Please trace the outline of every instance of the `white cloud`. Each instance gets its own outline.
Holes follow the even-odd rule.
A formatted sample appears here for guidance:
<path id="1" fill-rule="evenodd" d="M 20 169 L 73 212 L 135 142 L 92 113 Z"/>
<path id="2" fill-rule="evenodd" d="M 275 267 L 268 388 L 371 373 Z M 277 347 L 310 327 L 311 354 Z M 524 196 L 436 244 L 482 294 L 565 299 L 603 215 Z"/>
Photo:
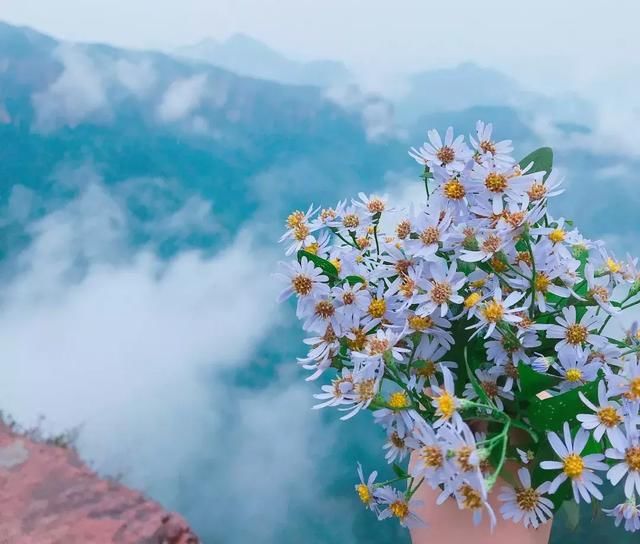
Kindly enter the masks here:
<path id="1" fill-rule="evenodd" d="M 395 118 L 393 105 L 381 97 L 363 93 L 358 86 L 352 84 L 348 85 L 336 85 L 325 90 L 325 97 L 344 109 L 359 114 L 368 141 L 378 141 L 390 138 L 401 138 L 405 136 L 405 132 L 398 127 Z"/>
<path id="2" fill-rule="evenodd" d="M 82 46 L 67 44 L 62 44 L 54 51 L 54 55 L 62 64 L 62 71 L 55 81 L 45 90 L 34 94 L 32 100 L 35 112 L 34 130 L 46 133 L 66 125 L 74 127 L 95 115 L 108 116 L 109 112 L 105 76 L 91 58 L 87 55 Z"/>
<path id="3" fill-rule="evenodd" d="M 155 84 L 157 80 L 157 75 L 153 64 L 150 60 L 146 59 L 138 61 L 132 61 L 125 59 L 117 59 L 113 66 L 113 73 L 116 80 L 125 88 L 140 98 L 144 97 Z"/>
<path id="4" fill-rule="evenodd" d="M 241 232 L 229 247 L 211 256 L 197 251 L 184 251 L 164 261 L 147 248 L 131 248 L 128 241 L 129 218 L 122 199 L 85 170 L 89 184 L 72 200 L 26 228 L 34 240 L 13 261 L 14 274 L 4 278 L 0 306 L 1 382 L 2 408 L 24 426 L 34 425 L 45 414 L 44 432 L 60 432 L 79 426 L 78 451 L 101 472 L 123 476 L 126 483 L 141 488 L 171 507 L 178 508 L 227 542 L 268 541 L 286 527 L 291 497 L 299 504 L 316 500 L 319 463 L 329 452 L 332 438 L 316 412 L 311 412 L 310 388 L 290 365 L 288 374 L 277 375 L 265 389 L 251 389 L 227 380 L 228 373 L 247 367 L 258 373 L 261 364 L 252 360 L 259 345 L 281 321 L 274 301 L 278 288 L 270 275 L 275 257 L 256 246 L 248 234 Z M 172 220 L 187 228 L 183 215 L 208 216 L 211 208 L 197 198 L 188 201 Z M 183 492 L 183 482 L 198 483 Z M 247 525 L 247 518 L 260 521 Z"/>
<path id="5" fill-rule="evenodd" d="M 204 74 L 200 74 L 176 81 L 171 84 L 163 95 L 161 102 L 158 107 L 157 113 L 160 120 L 164 122 L 174 122 L 182 120 L 189 116 L 200 104 L 205 92 L 208 77 Z"/>

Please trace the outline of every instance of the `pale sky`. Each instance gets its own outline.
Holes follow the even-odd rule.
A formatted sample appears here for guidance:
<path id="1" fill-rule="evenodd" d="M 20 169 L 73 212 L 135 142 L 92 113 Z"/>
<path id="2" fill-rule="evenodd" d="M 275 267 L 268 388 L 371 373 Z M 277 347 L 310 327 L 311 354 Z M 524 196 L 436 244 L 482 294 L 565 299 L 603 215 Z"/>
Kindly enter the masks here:
<path id="1" fill-rule="evenodd" d="M 194 42 L 208 36 L 221 39 L 237 32 L 249 34 L 296 59 L 329 58 L 342 60 L 357 69 L 383 73 L 416 71 L 421 69 L 452 65 L 468 60 L 504 70 L 539 90 L 558 89 L 580 90 L 586 86 L 599 92 L 623 88 L 640 79 L 640 34 L 636 29 L 640 18 L 640 3 L 636 0 L 582 1 L 538 0 L 534 2 L 511 0 L 467 0 L 434 2 L 429 0 L 11 0 L 0 0 L 0 20 L 29 25 L 58 37 L 81 41 L 97 41 L 132 47 L 170 48 Z"/>

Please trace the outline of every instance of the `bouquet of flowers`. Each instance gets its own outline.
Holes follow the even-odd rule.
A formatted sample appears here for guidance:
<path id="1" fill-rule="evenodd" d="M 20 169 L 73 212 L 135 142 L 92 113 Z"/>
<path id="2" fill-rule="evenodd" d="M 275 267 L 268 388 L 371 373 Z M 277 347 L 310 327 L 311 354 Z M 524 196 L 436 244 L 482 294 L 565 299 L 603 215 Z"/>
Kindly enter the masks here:
<path id="1" fill-rule="evenodd" d="M 637 324 L 617 337 L 610 337 L 616 315 L 640 302 L 640 273 L 635 259 L 618 260 L 600 243 L 582 237 L 571 221 L 549 215 L 548 200 L 562 192 L 562 179 L 552 169 L 553 151 L 543 147 L 516 163 L 511 141 L 492 141 L 492 125 L 478 122 L 468 144 L 449 127 L 442 139 L 435 129 L 428 132 L 428 142 L 408 153 L 423 167 L 425 201 L 412 204 L 409 210 L 394 210 L 383 196 L 359 194 L 359 200 L 341 201 L 334 208 L 297 210 L 288 217 L 282 241 L 292 262 L 280 263 L 286 287 L 279 299 L 295 296 L 309 351 L 299 363 L 311 373 L 307 380 L 324 379 L 315 408 L 336 407 L 346 420 L 367 409 L 386 434 L 385 457 L 398 477 L 378 483 L 376 471 L 366 478 L 358 465 L 359 483 L 354 487 L 361 501 L 381 519 L 395 517 L 406 527 L 423 523 L 415 513 L 417 488 L 426 484 L 438 493 L 438 505 L 451 498 L 478 523 L 485 514 L 493 527 L 497 517 L 487 497 L 497 481 L 501 518 L 536 528 L 549 521 L 565 501 L 601 501 L 603 478 L 624 489 L 626 501 L 605 512 L 629 531 L 640 530 L 640 334 Z"/>

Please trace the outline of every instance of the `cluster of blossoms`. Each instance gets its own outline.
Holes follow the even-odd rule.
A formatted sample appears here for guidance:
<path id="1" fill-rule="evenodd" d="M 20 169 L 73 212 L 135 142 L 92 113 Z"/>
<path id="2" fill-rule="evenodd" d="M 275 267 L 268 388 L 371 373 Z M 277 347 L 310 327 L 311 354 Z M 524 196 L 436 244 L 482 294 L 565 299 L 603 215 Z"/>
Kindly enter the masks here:
<path id="1" fill-rule="evenodd" d="M 366 478 L 360 466 L 356 494 L 381 519 L 394 516 L 406 527 L 423 523 L 416 513 L 416 490 L 424 484 L 436 491 L 438 504 L 454 499 L 460 509 L 469 510 L 477 523 L 486 518 L 493 528 L 498 517 L 535 528 L 549 521 L 564 501 L 601 501 L 604 477 L 624 490 L 625 502 L 605 511 L 629 531 L 640 530 L 640 332 L 636 324 L 620 338 L 607 337 L 618 313 L 640 303 L 640 272 L 634 259 L 617 260 L 601 243 L 584 239 L 568 220 L 552 217 L 547 210 L 548 199 L 561 193 L 562 180 L 552 169 L 552 151 L 543 147 L 519 162 L 513 158 L 511 141 L 492 141 L 492 125 L 479 122 L 469 144 L 449 127 L 443 140 L 436 130 L 428 131 L 428 142 L 409 153 L 424 169 L 425 200 L 406 211 L 391 209 L 385 197 L 360 194 L 358 200 L 339 202 L 335 208 L 300 210 L 290 214 L 282 241 L 292 262 L 281 263 L 285 287 L 280 300 L 294 296 L 310 352 L 298 362 L 310 372 L 309 380 L 323 379 L 316 408 L 334 407 L 347 419 L 366 409 L 386 432 L 385 456 L 398 478 L 378 483 L 376 471 Z M 488 500 L 499 477 L 495 502 Z"/>

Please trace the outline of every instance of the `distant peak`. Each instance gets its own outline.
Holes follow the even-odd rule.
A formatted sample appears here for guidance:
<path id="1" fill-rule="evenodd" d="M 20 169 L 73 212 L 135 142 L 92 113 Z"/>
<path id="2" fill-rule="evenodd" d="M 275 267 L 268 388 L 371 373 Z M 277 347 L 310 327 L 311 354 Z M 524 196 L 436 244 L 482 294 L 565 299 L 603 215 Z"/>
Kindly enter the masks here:
<path id="1" fill-rule="evenodd" d="M 241 33 L 235 33 L 224 41 L 224 45 L 228 47 L 248 49 L 255 50 L 268 51 L 272 53 L 277 53 L 275 50 L 263 42 L 249 35 Z"/>

